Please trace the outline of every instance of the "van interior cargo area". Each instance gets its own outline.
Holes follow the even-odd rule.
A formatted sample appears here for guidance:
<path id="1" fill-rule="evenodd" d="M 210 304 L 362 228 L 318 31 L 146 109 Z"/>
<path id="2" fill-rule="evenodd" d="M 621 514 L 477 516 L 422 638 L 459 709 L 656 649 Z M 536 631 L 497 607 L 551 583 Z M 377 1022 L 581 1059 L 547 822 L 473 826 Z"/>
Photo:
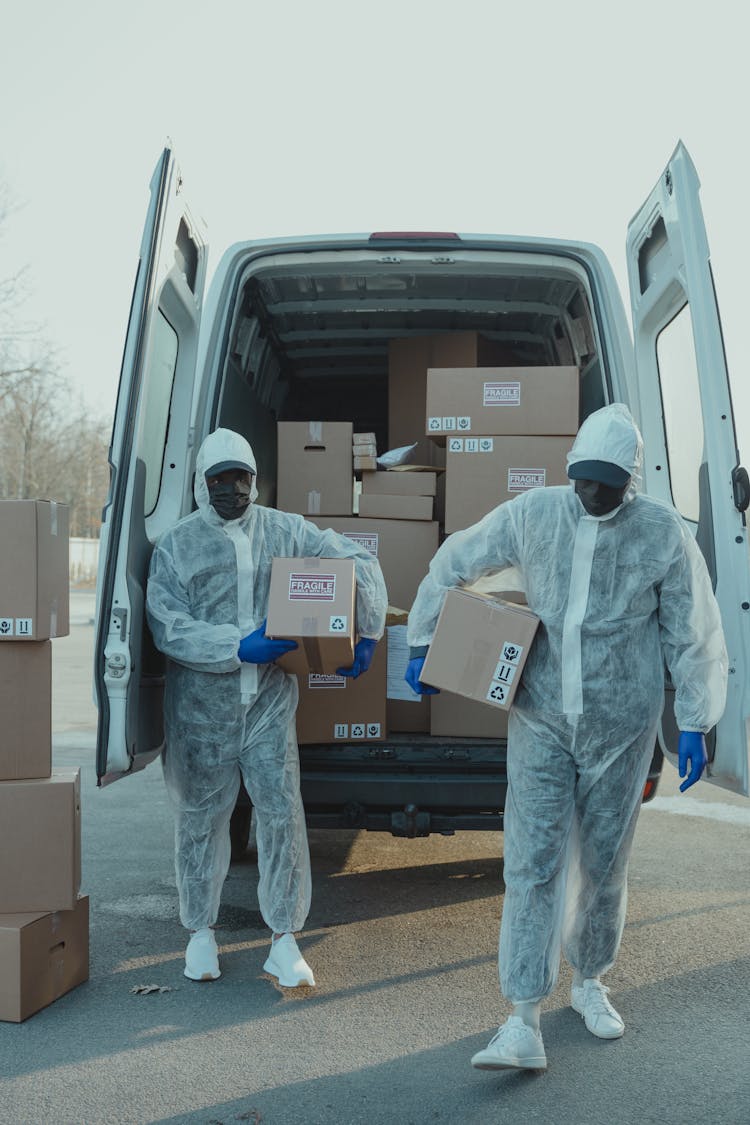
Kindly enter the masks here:
<path id="1" fill-rule="evenodd" d="M 506 366 L 577 365 L 581 375 L 581 417 L 604 404 L 602 360 L 583 269 L 563 256 L 532 260 L 532 255 L 466 252 L 447 261 L 434 258 L 434 251 L 384 259 L 380 252 L 338 250 L 258 259 L 251 263 L 240 289 L 216 402 L 216 424 L 241 430 L 252 444 L 259 462 L 260 501 L 273 504 L 276 449 L 270 447 L 277 421 L 307 420 L 352 421 L 356 430 L 375 432 L 379 454 L 388 450 L 388 358 L 390 340 L 472 330 L 492 341 Z"/>

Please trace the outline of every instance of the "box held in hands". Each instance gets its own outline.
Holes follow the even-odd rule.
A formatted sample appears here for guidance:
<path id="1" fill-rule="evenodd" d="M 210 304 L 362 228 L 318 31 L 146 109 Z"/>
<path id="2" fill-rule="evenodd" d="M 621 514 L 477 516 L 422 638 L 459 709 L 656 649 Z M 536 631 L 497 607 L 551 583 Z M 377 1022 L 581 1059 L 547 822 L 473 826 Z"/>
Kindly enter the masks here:
<path id="1" fill-rule="evenodd" d="M 354 563 L 351 559 L 275 558 L 272 567 L 266 633 L 270 637 L 296 640 L 299 647 L 278 659 L 276 663 L 287 671 L 301 675 L 311 672 L 330 674 L 353 663 L 355 630 L 356 581 Z"/>
<path id="2" fill-rule="evenodd" d="M 508 710 L 515 695 L 539 621 L 529 608 L 509 598 L 518 598 L 518 594 L 501 597 L 485 596 L 456 589 L 447 592 L 424 665 L 421 678 L 423 682 L 502 710 Z"/>

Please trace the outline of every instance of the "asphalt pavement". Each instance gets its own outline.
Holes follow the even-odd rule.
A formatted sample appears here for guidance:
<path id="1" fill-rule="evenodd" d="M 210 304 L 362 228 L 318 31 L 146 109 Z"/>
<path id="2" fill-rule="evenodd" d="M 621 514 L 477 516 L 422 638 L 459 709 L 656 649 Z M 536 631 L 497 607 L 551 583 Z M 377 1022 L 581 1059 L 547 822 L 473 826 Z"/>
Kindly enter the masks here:
<path id="1" fill-rule="evenodd" d="M 267 1125 L 458 1125 L 480 1123 L 747 1125 L 750 1121 L 750 874 L 750 802 L 703 784 L 681 797 L 672 767 L 666 768 L 658 797 L 640 816 L 631 868 L 629 911 L 621 955 L 607 982 L 626 1024 L 625 1038 L 609 1043 L 593 1038 L 568 1005 L 570 971 L 563 965 L 557 989 L 545 1004 L 542 1026 L 549 1062 L 546 1074 L 473 1071 L 468 1062 L 508 1012 L 497 987 L 496 946 L 502 899 L 502 835 L 474 833 L 410 841 L 360 832 L 311 833 L 314 892 L 309 924 L 299 942 L 316 973 L 317 989 L 283 990 L 261 971 L 269 939 L 257 910 L 257 874 L 252 853 L 229 870 L 218 927 L 223 975 L 216 983 L 192 983 L 182 975 L 184 944 L 174 887 L 171 816 L 158 764 L 102 790 L 95 786 L 94 756 L 96 715 L 91 694 L 93 596 L 75 592 L 70 636 L 53 641 L 53 764 L 81 766 L 83 797 L 83 890 L 91 899 L 91 979 L 21 1025 L 0 1022 L 0 1122 L 5 1123 L 263 1123 Z"/>

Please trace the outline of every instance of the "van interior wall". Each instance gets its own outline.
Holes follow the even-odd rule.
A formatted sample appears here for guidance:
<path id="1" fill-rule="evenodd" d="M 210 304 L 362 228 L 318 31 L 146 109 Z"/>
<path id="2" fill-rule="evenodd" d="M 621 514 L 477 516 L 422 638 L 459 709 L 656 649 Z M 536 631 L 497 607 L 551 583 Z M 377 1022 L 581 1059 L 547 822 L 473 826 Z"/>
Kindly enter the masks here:
<path id="1" fill-rule="evenodd" d="M 276 421 L 351 421 L 356 431 L 375 432 L 379 454 L 391 448 L 388 431 L 388 341 L 408 335 L 477 331 L 487 336 L 511 366 L 577 364 L 581 370 L 580 420 L 606 403 L 605 372 L 598 354 L 590 303 L 577 280 L 538 277 L 539 291 L 526 289 L 524 302 L 515 305 L 512 315 L 472 311 L 470 302 L 457 302 L 455 307 L 425 307 L 396 318 L 386 307 L 380 316 L 375 296 L 365 311 L 332 309 L 309 315 L 306 310 L 295 323 L 286 312 L 275 314 L 273 290 L 253 279 L 240 297 L 224 379 L 218 424 L 240 431 L 252 443 L 258 464 L 260 503 L 274 504 L 277 448 Z M 498 306 L 506 298 L 510 283 L 506 277 L 497 287 Z M 349 288 L 342 283 L 342 309 Z"/>

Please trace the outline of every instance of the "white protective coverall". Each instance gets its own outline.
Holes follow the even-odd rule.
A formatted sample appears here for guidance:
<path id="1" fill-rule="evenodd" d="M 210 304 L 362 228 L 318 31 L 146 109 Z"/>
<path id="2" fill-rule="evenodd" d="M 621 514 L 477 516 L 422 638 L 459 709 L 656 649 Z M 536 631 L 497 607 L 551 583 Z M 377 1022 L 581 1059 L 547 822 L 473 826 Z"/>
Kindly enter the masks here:
<path id="1" fill-rule="evenodd" d="M 309 852 L 301 797 L 295 723 L 298 692 L 296 679 L 274 664 L 241 664 L 238 654 L 240 640 L 261 625 L 267 614 L 272 559 L 279 557 L 353 558 L 357 583 L 357 625 L 360 635 L 378 640 L 383 634 L 388 597 L 378 561 L 354 542 L 330 530 L 320 530 L 301 516 L 251 504 L 241 519 L 226 521 L 210 505 L 205 473 L 215 465 L 236 462 L 256 465 L 250 446 L 238 433 L 219 429 L 204 440 L 197 457 L 194 491 L 198 509 L 164 534 L 153 552 L 147 591 L 147 616 L 156 646 L 168 656 L 164 707 L 166 746 L 163 763 L 166 786 L 175 812 L 176 873 L 182 925 L 194 931 L 216 923 L 222 887 L 230 864 L 229 824 L 242 777 L 255 810 L 259 876 L 259 906 L 265 922 L 274 933 L 295 932 L 303 927 L 310 906 L 311 888 Z"/>
<path id="2" fill-rule="evenodd" d="M 672 506 L 635 492 L 643 443 L 626 407 L 615 403 L 592 414 L 581 427 L 567 463 L 597 460 L 618 464 L 632 476 L 622 504 L 605 517 L 588 516 L 572 486 L 537 488 L 497 507 L 472 528 L 451 535 L 436 554 L 409 616 L 408 641 L 413 648 L 430 643 L 446 591 L 509 565 L 520 569 L 529 607 L 542 619 L 508 720 L 508 794 L 504 825 L 504 896 L 499 957 L 503 995 L 514 1003 L 539 1001 L 555 987 L 562 940 L 567 959 L 583 978 L 599 977 L 614 963 L 624 926 L 628 859 L 664 700 L 664 661 L 676 688 L 675 716 L 680 729 L 707 732 L 720 718 L 725 704 L 727 661 L 720 616 L 703 558 L 689 529 Z"/>

